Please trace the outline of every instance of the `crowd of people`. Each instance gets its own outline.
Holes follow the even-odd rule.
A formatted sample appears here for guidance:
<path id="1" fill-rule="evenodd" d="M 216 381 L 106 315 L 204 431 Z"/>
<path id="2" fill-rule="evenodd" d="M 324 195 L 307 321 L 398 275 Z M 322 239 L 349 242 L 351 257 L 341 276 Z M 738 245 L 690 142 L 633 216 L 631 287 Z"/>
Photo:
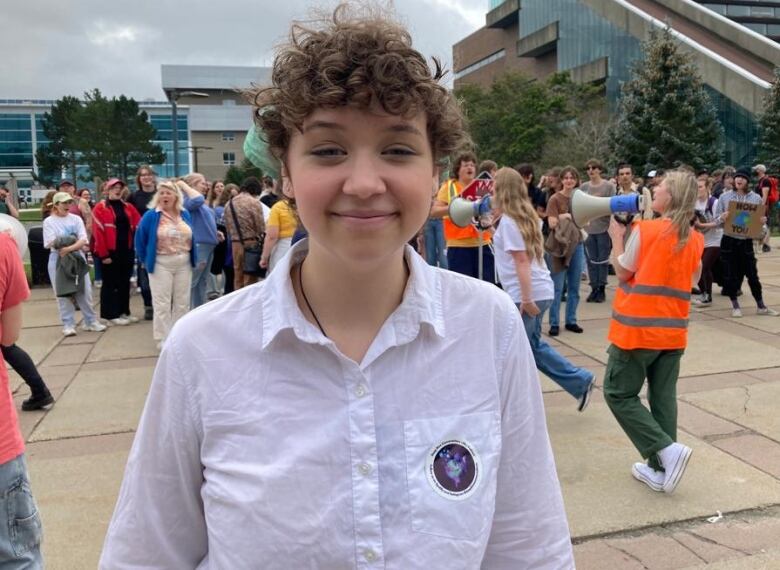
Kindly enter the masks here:
<path id="1" fill-rule="evenodd" d="M 532 166 L 504 167 L 475 157 L 456 101 L 411 42 L 409 33 L 391 18 L 353 13 L 343 4 L 328 18 L 295 25 L 288 43 L 278 47 L 270 86 L 256 88 L 255 121 L 267 138 L 270 153 L 284 165 L 281 193 L 274 181 L 245 180 L 238 189 L 193 173 L 181 179 L 155 181 L 152 169 L 140 169 L 135 193 L 120 179 L 107 180 L 95 205 L 65 180 L 45 204 L 44 237 L 66 337 L 75 334 L 76 305 L 89 331 L 131 324 L 131 280 L 148 281 L 144 318 L 151 318 L 161 352 L 102 554 L 100 568 L 249 568 L 262 559 L 277 568 L 354 566 L 573 569 L 570 535 L 548 435 L 537 369 L 544 371 L 586 410 L 596 375 L 570 362 L 541 337 L 544 314 L 549 309 L 549 336 L 561 335 L 560 308 L 565 301 L 564 331 L 583 334 L 577 313 L 583 275 L 591 287 L 586 302 L 605 303 L 610 271 L 616 276 L 604 389 L 606 403 L 644 461 L 631 465 L 630 474 L 655 492 L 673 493 L 685 472 L 693 450 L 677 442 L 676 389 L 694 286 L 700 307 L 712 305 L 711 282 L 722 282 L 735 318 L 741 316 L 740 287 L 746 276 L 760 315 L 777 316 L 763 301 L 752 240 L 720 234 L 732 201 L 770 205 L 772 189 L 759 180 L 760 194 L 751 191 L 748 169 L 715 176 L 681 167 L 635 179 L 630 164 L 620 164 L 612 181 L 599 160 L 588 161 L 586 183 L 574 166 L 552 169 L 536 184 Z M 600 198 L 636 192 L 648 207 L 635 216 L 595 219 L 584 229 L 574 222 L 571 198 L 577 189 Z M 449 206 L 484 171 L 493 182 L 492 213 L 465 228 L 448 219 Z M 26 295 L 17 258 L 0 264 L 2 344 L 12 344 L 20 328 L 13 310 Z M 0 456 L 0 478 L 26 471 L 19 441 Z M 93 312 L 87 250 L 101 266 L 101 318 Z M 452 156 L 452 176 L 440 184 L 439 165 Z M 646 382 L 651 397 L 649 410 L 638 397 Z M 723 185 L 713 201 L 713 177 Z"/>

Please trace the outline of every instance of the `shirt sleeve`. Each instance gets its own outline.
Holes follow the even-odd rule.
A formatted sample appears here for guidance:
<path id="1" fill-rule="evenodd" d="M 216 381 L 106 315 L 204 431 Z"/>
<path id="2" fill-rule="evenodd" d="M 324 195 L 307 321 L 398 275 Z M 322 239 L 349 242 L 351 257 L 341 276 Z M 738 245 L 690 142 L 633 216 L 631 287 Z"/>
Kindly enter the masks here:
<path id="1" fill-rule="evenodd" d="M 449 185 L 449 180 L 441 185 L 437 193 L 436 198 L 437 201 L 447 204 L 450 202 L 448 189 Z"/>
<path id="2" fill-rule="evenodd" d="M 0 233 L 0 312 L 16 306 L 28 298 L 29 292 L 26 276 L 22 262 L 17 250 L 16 242 L 8 234 Z"/>
<path id="3" fill-rule="evenodd" d="M 78 216 L 74 216 L 77 221 L 77 231 L 78 233 L 77 238 L 80 240 L 89 241 L 89 237 L 88 237 L 85 225 L 82 219 Z"/>
<path id="4" fill-rule="evenodd" d="M 200 458 L 202 432 L 193 400 L 193 389 L 188 380 L 193 375 L 177 356 L 184 348 L 177 345 L 177 339 L 173 334 L 168 340 L 159 360 L 141 420 L 129 457 L 117 504 L 107 533 L 99 566 L 103 570 L 148 570 L 198 567 L 208 552 L 207 530 L 200 493 L 203 482 L 203 469 Z"/>
<path id="5" fill-rule="evenodd" d="M 281 213 L 280 206 L 281 202 L 277 202 L 271 209 L 269 217 L 267 224 L 270 228 L 272 226 L 277 228 L 281 227 L 281 223 L 280 214 Z"/>
<path id="6" fill-rule="evenodd" d="M 563 501 L 547 430 L 544 409 L 538 375 L 518 311 L 513 310 L 500 380 L 502 448 L 498 474 L 493 525 L 481 568 L 485 570 L 515 570 L 521 568 L 532 568 L 538 570 L 569 570 L 574 567 L 573 553 Z"/>
<path id="7" fill-rule="evenodd" d="M 618 262 L 625 270 L 636 273 L 639 265 L 640 239 L 640 232 L 637 230 L 633 230 L 630 235 L 625 247 L 624 253 L 618 256 Z"/>
<path id="8" fill-rule="evenodd" d="M 504 215 L 498 230 L 502 232 L 503 241 L 502 248 L 505 252 L 522 251 L 526 251 L 526 245 L 521 232 L 515 221 Z"/>
<path id="9" fill-rule="evenodd" d="M 559 212 L 558 201 L 554 194 L 548 201 L 547 205 L 547 209 L 546 213 L 547 217 L 559 217 Z"/>

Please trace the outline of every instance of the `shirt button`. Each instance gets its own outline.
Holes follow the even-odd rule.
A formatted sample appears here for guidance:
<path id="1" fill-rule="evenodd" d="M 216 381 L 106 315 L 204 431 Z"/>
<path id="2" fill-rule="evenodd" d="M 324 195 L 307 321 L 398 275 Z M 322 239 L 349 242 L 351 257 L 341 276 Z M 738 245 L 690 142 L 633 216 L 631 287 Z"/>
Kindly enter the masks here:
<path id="1" fill-rule="evenodd" d="M 361 474 L 365 476 L 371 473 L 372 469 L 372 468 L 369 464 L 365 463 L 361 463 L 358 467 L 358 470 Z"/>
<path id="2" fill-rule="evenodd" d="M 377 556 L 375 552 L 371 549 L 366 549 L 364 552 L 364 557 L 368 562 L 372 562 L 376 560 Z"/>
<path id="3" fill-rule="evenodd" d="M 360 398 L 364 397 L 367 393 L 367 388 L 362 384 L 361 384 L 356 387 L 355 391 L 355 395 L 359 398 Z"/>

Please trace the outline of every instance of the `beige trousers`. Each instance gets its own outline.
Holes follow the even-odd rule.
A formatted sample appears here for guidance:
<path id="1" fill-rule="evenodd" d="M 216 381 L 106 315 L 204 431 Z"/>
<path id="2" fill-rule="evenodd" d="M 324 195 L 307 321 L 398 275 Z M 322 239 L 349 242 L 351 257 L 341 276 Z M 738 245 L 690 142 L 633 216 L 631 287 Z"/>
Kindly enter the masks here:
<path id="1" fill-rule="evenodd" d="M 172 255 L 157 255 L 155 264 L 154 272 L 149 274 L 149 282 L 151 290 L 154 316 L 153 321 L 153 335 L 155 340 L 160 341 L 165 340 L 176 321 L 188 312 L 190 305 L 190 293 L 192 274 L 192 269 L 189 252 Z"/>

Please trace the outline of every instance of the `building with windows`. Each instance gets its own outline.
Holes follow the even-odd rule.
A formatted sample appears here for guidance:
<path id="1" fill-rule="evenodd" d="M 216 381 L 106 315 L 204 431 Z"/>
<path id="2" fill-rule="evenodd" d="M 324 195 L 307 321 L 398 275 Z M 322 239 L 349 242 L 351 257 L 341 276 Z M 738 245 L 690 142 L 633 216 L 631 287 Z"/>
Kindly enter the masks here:
<path id="1" fill-rule="evenodd" d="M 244 158 L 243 147 L 244 138 L 252 123 L 252 108 L 239 92 L 254 84 L 265 84 L 270 78 L 270 69 L 257 67 L 161 65 L 162 87 L 167 101 L 144 100 L 139 102 L 140 109 L 145 111 L 156 131 L 154 142 L 161 146 L 166 156 L 165 163 L 152 166 L 161 177 L 174 177 L 174 146 L 178 148 L 178 176 L 193 171 L 201 172 L 210 180 L 222 178 L 229 166 L 241 163 Z M 50 100 L 0 99 L 0 182 L 14 177 L 21 198 L 28 201 L 41 199 L 45 189 L 34 190 L 39 172 L 36 156 L 37 149 L 49 143 L 42 131 L 43 116 L 56 101 Z M 85 167 L 77 167 L 77 185 L 94 188 L 94 184 L 84 180 L 89 174 Z M 176 130 L 172 122 L 176 114 Z M 174 144 L 174 129 L 178 145 Z"/>
<path id="2" fill-rule="evenodd" d="M 776 41 L 780 39 L 780 1 L 776 0 L 710 0 L 706 2 L 698 2 L 705 7 L 734 21 L 758 33 L 766 36 Z"/>
<path id="3" fill-rule="evenodd" d="M 766 7 L 776 2 L 740 1 L 724 1 L 726 16 L 710 8 L 712 3 L 699 3 L 687 0 L 489 0 L 485 26 L 453 46 L 455 88 L 468 82 L 488 86 L 499 74 L 509 71 L 519 71 L 540 79 L 554 72 L 568 72 L 575 81 L 600 83 L 613 109 L 618 101 L 622 84 L 629 79 L 631 64 L 641 57 L 641 43 L 652 30 L 670 26 L 682 49 L 691 54 L 716 107 L 725 132 L 726 162 L 737 165 L 750 164 L 755 156 L 756 116 L 763 109 L 763 100 L 773 78 L 774 68 L 780 64 L 780 44 L 745 26 L 733 12 L 729 14 L 729 6 Z"/>

